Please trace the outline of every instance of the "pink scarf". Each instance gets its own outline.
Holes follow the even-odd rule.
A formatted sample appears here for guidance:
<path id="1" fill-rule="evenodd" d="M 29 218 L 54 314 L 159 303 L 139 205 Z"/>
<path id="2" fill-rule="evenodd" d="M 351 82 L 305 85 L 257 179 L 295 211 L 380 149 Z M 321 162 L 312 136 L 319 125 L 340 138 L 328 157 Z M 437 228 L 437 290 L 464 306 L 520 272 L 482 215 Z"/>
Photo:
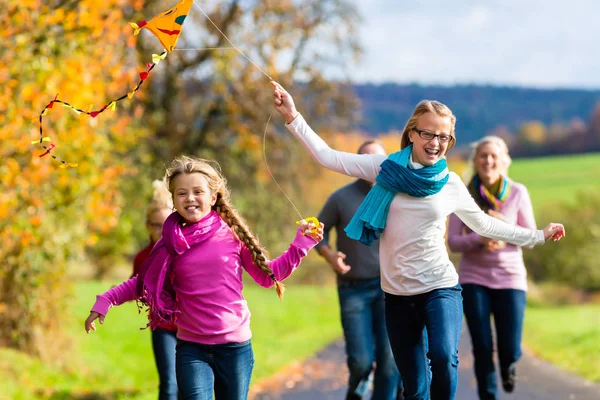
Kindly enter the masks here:
<path id="1" fill-rule="evenodd" d="M 182 226 L 183 219 L 177 212 L 173 212 L 164 222 L 161 239 L 155 244 L 148 258 L 144 263 L 137 280 L 137 291 L 141 304 L 148 306 L 149 327 L 153 329 L 161 325 L 174 323 L 178 311 L 176 295 L 172 288 L 172 262 L 176 256 L 181 255 L 191 247 L 209 239 L 224 223 L 217 212 L 213 210 L 199 222 L 193 224 Z"/>

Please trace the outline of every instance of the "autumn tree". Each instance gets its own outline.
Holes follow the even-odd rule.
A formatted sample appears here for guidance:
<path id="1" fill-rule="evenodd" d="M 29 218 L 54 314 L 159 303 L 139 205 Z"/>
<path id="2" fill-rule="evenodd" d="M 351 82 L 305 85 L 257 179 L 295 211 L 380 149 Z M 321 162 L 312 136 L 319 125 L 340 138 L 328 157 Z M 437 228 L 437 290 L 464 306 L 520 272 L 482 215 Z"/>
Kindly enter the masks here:
<path id="1" fill-rule="evenodd" d="M 148 142 L 159 166 L 182 152 L 217 159 L 222 166 L 232 188 L 234 203 L 250 221 L 253 228 L 268 245 L 290 239 L 279 230 L 283 225 L 294 229 L 295 211 L 272 181 L 265 167 L 263 157 L 263 136 L 266 128 L 266 155 L 273 174 L 301 211 L 308 213 L 304 196 L 311 196 L 302 183 L 303 177 L 314 172 L 316 167 L 285 129 L 281 118 L 274 110 L 269 76 L 278 81 L 292 92 L 301 111 L 314 127 L 324 131 L 347 127 L 355 122 L 359 106 L 354 95 L 345 84 L 328 80 L 324 75 L 326 68 L 343 67 L 360 53 L 355 33 L 359 15 L 348 0 L 311 0 L 299 2 L 285 0 L 247 1 L 230 0 L 219 2 L 212 8 L 204 10 L 206 17 L 195 5 L 191 10 L 177 48 L 160 66 L 145 105 L 145 122 L 151 128 L 153 137 Z M 161 51 L 151 34 L 143 34 L 138 43 L 138 54 L 142 57 L 148 53 Z M 147 1 L 138 18 L 154 14 L 165 7 L 164 2 Z M 237 46 L 247 57 L 243 56 L 232 47 Z M 270 114 L 274 116 L 267 127 Z"/>
<path id="2" fill-rule="evenodd" d="M 70 109 L 55 104 L 44 117 L 45 133 L 56 147 L 52 151 L 57 157 L 80 164 L 77 168 L 59 169 L 60 164 L 48 156 L 40 157 L 44 149 L 31 142 L 39 139 L 38 122 L 39 114 L 54 96 L 87 110 L 92 103 L 97 108 L 131 89 L 137 73 L 127 55 L 135 40 L 130 29 L 124 22 L 124 11 L 132 11 L 142 5 L 139 1 L 113 0 L 29 1 L 3 3 L 0 18 L 3 28 L 0 32 L 0 52 L 4 61 L 0 65 L 0 101 L 5 107 L 0 108 L 0 252 L 0 345 L 13 347 L 41 355 L 51 337 L 56 347 L 64 302 L 69 296 L 67 270 L 70 263 L 84 261 L 84 247 L 94 245 L 117 227 L 124 201 L 121 189 L 124 177 L 132 174 L 137 163 L 134 150 L 144 134 L 135 123 L 141 105 L 134 102 L 120 102 L 115 112 L 108 111 L 95 119 L 83 114 L 79 117 Z"/>

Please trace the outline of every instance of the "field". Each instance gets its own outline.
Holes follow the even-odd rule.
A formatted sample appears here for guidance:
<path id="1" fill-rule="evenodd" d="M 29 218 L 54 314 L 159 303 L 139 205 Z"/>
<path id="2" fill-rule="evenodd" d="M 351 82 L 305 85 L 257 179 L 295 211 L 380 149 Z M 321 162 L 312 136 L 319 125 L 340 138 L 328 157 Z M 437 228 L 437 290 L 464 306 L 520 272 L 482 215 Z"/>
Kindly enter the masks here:
<path id="1" fill-rule="evenodd" d="M 112 309 L 103 325 L 94 333 L 86 335 L 83 329 L 83 322 L 94 299 L 95 294 L 101 292 L 115 282 L 95 282 L 82 280 L 75 283 L 75 296 L 65 313 L 69 316 L 67 329 L 72 346 L 50 362 L 45 363 L 12 350 L 0 348 L 0 399 L 55 399 L 126 399 L 146 400 L 155 399 L 157 380 L 148 331 L 138 329 L 145 325 L 145 317 L 138 314 L 135 304 L 128 304 Z M 253 382 L 269 376 L 288 363 L 308 357 L 341 334 L 337 296 L 333 285 L 315 286 L 299 285 L 291 279 L 284 304 L 279 302 L 273 290 L 265 290 L 249 283 L 244 291 L 252 312 L 253 345 L 256 358 Z M 592 380 L 599 381 L 600 359 L 597 355 L 597 346 L 600 336 L 597 305 L 570 306 L 565 308 L 537 305 L 528 308 L 524 343 L 529 350 L 563 368 Z M 600 154 L 516 160 L 511 167 L 510 176 L 528 187 L 536 210 L 564 202 L 574 204 L 577 194 L 600 190 Z M 320 257 L 311 255 L 307 261 L 321 263 Z M 318 275 L 329 276 L 329 272 L 324 265 Z M 318 278 L 313 281 L 322 282 L 327 279 Z"/>
<path id="2" fill-rule="evenodd" d="M 524 339 L 526 348 L 537 356 L 546 360 L 566 370 L 592 381 L 600 382 L 600 356 L 599 352 L 600 334 L 600 304 L 595 304 L 580 305 L 559 307 L 529 307 L 526 313 Z"/>
<path id="3" fill-rule="evenodd" d="M 574 203 L 578 193 L 584 194 L 590 191 L 600 191 L 600 154 L 588 154 L 580 155 L 515 160 L 510 168 L 509 174 L 512 179 L 525 185 L 529 190 L 534 208 L 543 207 L 550 204 L 559 203 Z"/>
<path id="4" fill-rule="evenodd" d="M 156 391 L 158 380 L 151 348 L 150 331 L 138 329 L 146 324 L 146 318 L 138 313 L 134 302 L 111 309 L 103 326 L 97 323 L 97 331 L 86 335 L 83 325 L 96 294 L 109 288 L 112 282 L 80 282 L 75 285 L 75 298 L 66 312 L 69 316 L 69 325 L 67 329 L 71 337 L 72 347 L 61 355 L 62 360 L 45 363 L 12 350 L 0 348 L 0 399 L 15 400 L 54 399 L 152 400 L 156 399 Z M 253 383 L 270 375 L 291 361 L 304 359 L 341 335 L 337 294 L 333 286 L 289 286 L 283 303 L 279 302 L 275 291 L 249 285 L 244 290 L 252 315 L 253 346 L 256 362 L 253 374 Z"/>

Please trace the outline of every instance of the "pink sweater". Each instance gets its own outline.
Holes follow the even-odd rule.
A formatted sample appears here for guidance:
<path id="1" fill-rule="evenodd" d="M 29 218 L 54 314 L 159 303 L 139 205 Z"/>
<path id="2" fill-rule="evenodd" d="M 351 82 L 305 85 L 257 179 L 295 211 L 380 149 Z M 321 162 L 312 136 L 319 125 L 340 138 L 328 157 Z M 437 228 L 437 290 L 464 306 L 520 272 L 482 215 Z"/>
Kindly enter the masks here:
<path id="1" fill-rule="evenodd" d="M 463 284 L 472 283 L 495 289 L 514 289 L 527 290 L 527 275 L 523 260 L 521 247 L 509 244 L 503 249 L 492 252 L 483 249 L 480 243 L 480 236 L 472 231 L 463 224 L 459 218 L 452 214 L 450 218 L 448 230 L 448 244 L 451 251 L 464 253 L 459 265 L 459 282 Z M 526 187 L 513 181 L 511 193 L 504 203 L 500 211 L 504 216 L 506 222 L 530 229 L 535 230 L 536 226 L 531 201 Z"/>
<path id="2" fill-rule="evenodd" d="M 209 239 L 192 247 L 182 255 L 175 258 L 172 264 L 173 272 L 173 288 L 177 296 L 179 309 L 176 322 L 178 328 L 177 337 L 183 340 L 205 344 L 220 344 L 245 341 L 251 338 L 250 323 L 250 313 L 247 303 L 242 294 L 242 268 L 258 283 L 267 289 L 273 285 L 273 280 L 253 262 L 251 253 L 244 244 L 235 238 L 230 228 L 224 222 L 218 231 Z M 270 266 L 277 279 L 281 281 L 288 277 L 299 265 L 301 260 L 316 243 L 312 237 L 302 235 L 299 229 L 294 240 L 284 253 L 270 262 Z M 136 291 L 137 275 L 127 281 L 98 296 L 92 310 L 105 316 L 109 308 L 137 298 Z M 277 301 L 275 292 L 273 290 L 273 301 Z"/>

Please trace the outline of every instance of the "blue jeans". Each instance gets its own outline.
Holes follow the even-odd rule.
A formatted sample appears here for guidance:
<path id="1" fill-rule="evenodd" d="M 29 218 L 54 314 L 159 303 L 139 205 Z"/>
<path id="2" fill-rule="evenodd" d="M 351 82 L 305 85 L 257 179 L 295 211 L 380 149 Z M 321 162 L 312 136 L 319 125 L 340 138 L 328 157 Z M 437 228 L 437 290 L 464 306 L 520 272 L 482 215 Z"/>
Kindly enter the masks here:
<path id="1" fill-rule="evenodd" d="M 152 333 L 152 343 L 155 360 L 159 378 L 159 400 L 178 400 L 178 392 L 176 376 L 175 358 L 176 346 L 177 341 L 175 332 L 162 329 L 155 329 Z"/>
<path id="2" fill-rule="evenodd" d="M 216 345 L 206 345 L 178 340 L 176 357 L 177 367 L 177 378 L 180 395 L 182 400 L 213 400 L 213 391 L 217 400 L 246 400 L 248 395 L 250 380 L 254 364 L 254 356 L 250 340 L 239 343 L 231 343 Z"/>
<path id="3" fill-rule="evenodd" d="M 385 310 L 387 330 L 395 360 L 403 380 L 405 400 L 428 400 L 431 393 L 431 400 L 454 400 L 456 393 L 458 378 L 458 347 L 462 324 L 462 306 L 461 285 L 455 287 L 438 289 L 414 296 L 399 296 L 385 293 Z"/>
<path id="4" fill-rule="evenodd" d="M 400 376 L 394 361 L 385 325 L 385 308 L 384 297 L 379 278 L 361 281 L 338 281 L 338 290 L 341 312 L 341 318 L 346 346 L 347 362 L 349 373 L 349 382 L 346 400 L 362 399 L 367 389 L 369 376 L 375 361 L 374 386 L 372 398 L 378 400 L 395 400 L 401 389 L 401 383 Z"/>
<path id="5" fill-rule="evenodd" d="M 497 381 L 493 358 L 494 346 L 492 336 L 490 315 L 493 315 L 496 332 L 498 356 L 501 374 L 505 375 L 521 356 L 521 342 L 526 300 L 526 294 L 523 290 L 509 289 L 492 289 L 474 284 L 463 285 L 464 311 L 472 341 L 475 373 L 477 381 L 479 398 L 487 400 L 497 400 Z"/>

